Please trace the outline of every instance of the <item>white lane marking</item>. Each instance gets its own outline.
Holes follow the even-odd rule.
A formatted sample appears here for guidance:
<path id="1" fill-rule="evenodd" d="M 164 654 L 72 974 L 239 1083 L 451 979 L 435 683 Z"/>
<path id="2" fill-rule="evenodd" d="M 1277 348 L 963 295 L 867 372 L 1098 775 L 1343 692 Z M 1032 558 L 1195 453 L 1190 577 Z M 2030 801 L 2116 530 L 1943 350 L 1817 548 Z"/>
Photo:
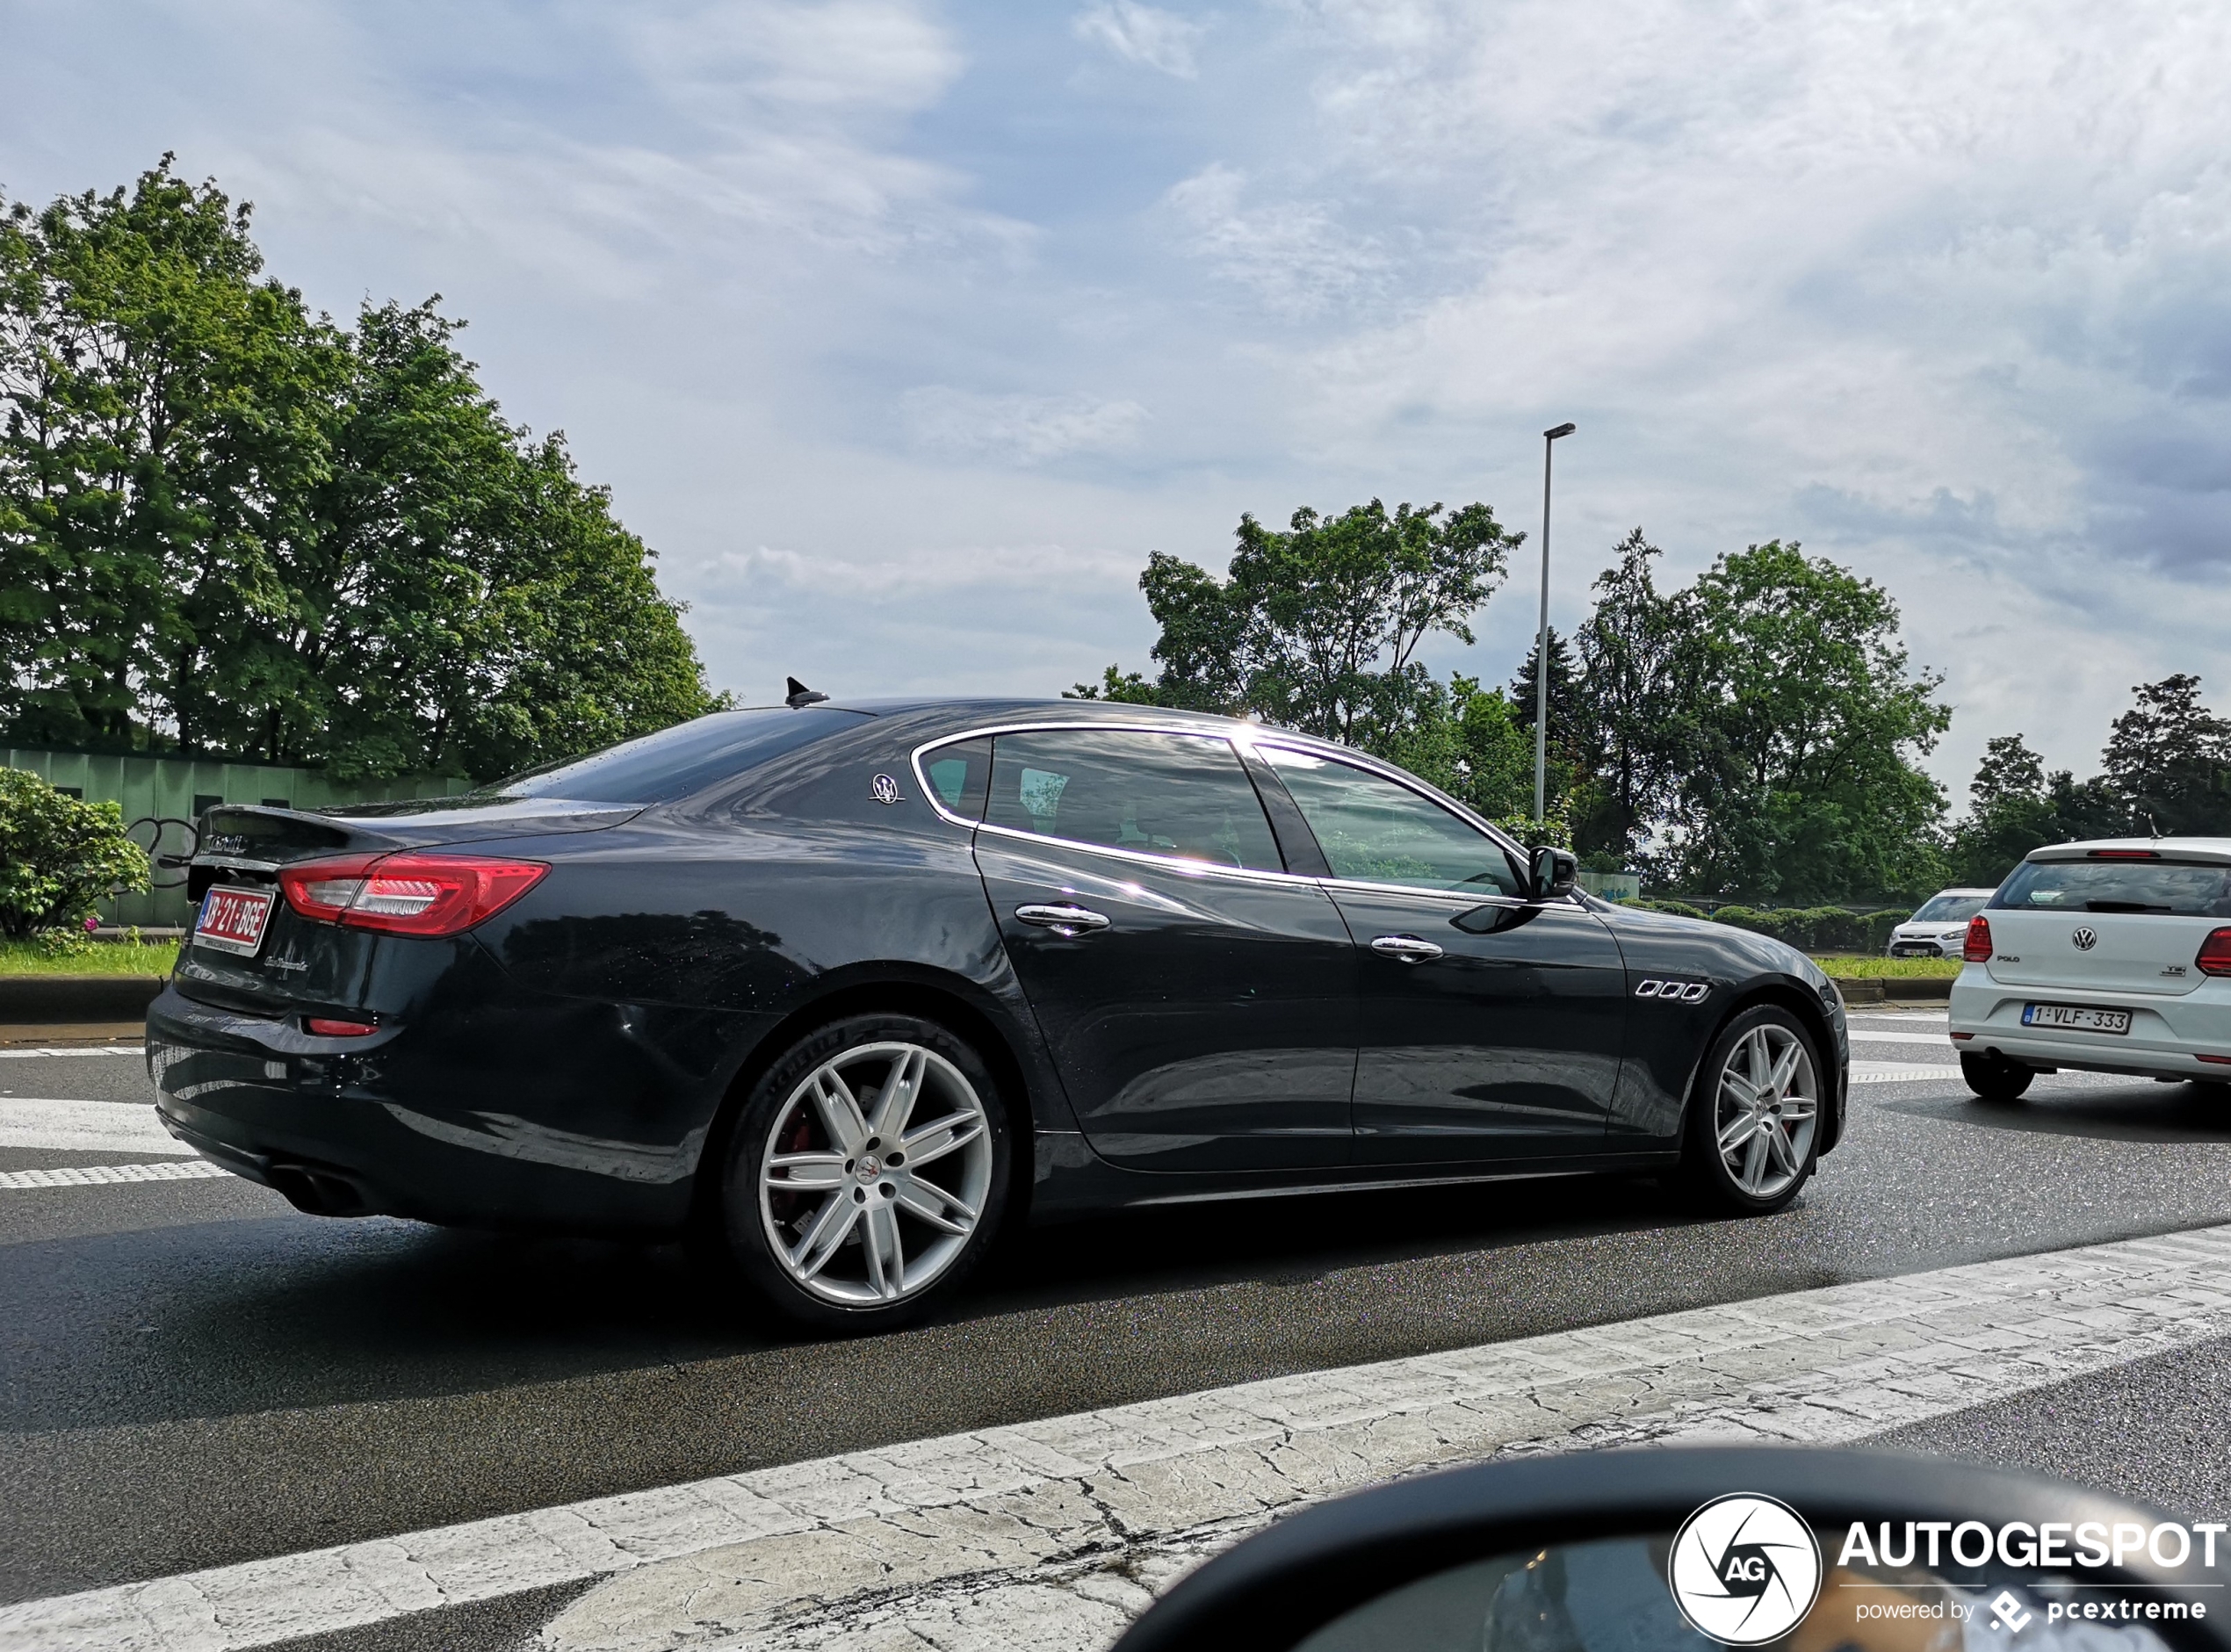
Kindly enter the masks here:
<path id="1" fill-rule="evenodd" d="M 2221 1227 L 1801 1292 L 1456 1351 L 1324 1371 L 740 1474 L 0 1607 L 0 1650 L 17 1652 L 227 1652 L 567 1582 L 607 1578 L 552 1623 L 545 1643 L 557 1648 L 674 1647 L 783 1627 L 767 1647 L 848 1623 L 844 1611 L 899 1612 L 966 1578 L 1054 1593 L 1071 1608 L 1121 1595 L 1119 1569 L 1172 1546 L 1198 1555 L 1300 1504 L 1409 1472 L 1500 1454 L 1704 1439 L 1846 1442 L 2231 1332 L 2231 1228 Z"/>
<path id="2" fill-rule="evenodd" d="M 1930 1012 L 1884 1012 L 1851 1011 L 1848 1018 L 1854 1022 L 1861 1021 L 1893 1021 L 1907 1022 L 1923 1022 L 1946 1023 L 1949 1019 L 1948 1010 Z"/>
<path id="3" fill-rule="evenodd" d="M 1960 1069 L 1950 1060 L 1941 1064 L 1929 1064 L 1866 1061 L 1854 1059 L 1849 1064 L 1850 1081 L 1853 1084 L 1895 1083 L 1957 1078 Z"/>
<path id="4" fill-rule="evenodd" d="M 176 1140 L 162 1126 L 151 1102 L 126 1103 L 72 1099 L 0 1096 L 0 1147 L 125 1153 L 150 1156 L 194 1158 L 194 1150 Z"/>
<path id="5" fill-rule="evenodd" d="M 0 1059 L 103 1055 L 145 1055 L 141 1045 L 106 1045 L 103 1046 L 22 1048 L 0 1049 Z"/>
<path id="6" fill-rule="evenodd" d="M 1948 1032 L 1929 1033 L 1883 1030 L 1853 1027 L 1850 1029 L 1849 1035 L 1852 1042 L 1884 1042 L 1931 1045 L 1940 1048 L 1951 1048 Z"/>
<path id="7" fill-rule="evenodd" d="M 0 1190 L 5 1190 L 190 1179 L 224 1177 L 232 1173 L 208 1161 L 196 1159 L 189 1161 L 171 1160 L 159 1163 L 62 1167 L 0 1172 Z"/>

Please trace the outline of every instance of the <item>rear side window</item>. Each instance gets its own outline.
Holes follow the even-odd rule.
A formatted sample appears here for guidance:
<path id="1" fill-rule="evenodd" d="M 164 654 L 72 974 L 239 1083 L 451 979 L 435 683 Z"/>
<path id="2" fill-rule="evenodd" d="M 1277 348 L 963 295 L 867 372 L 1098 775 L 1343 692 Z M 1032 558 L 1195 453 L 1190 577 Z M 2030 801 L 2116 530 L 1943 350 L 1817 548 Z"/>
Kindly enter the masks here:
<path id="1" fill-rule="evenodd" d="M 2142 913 L 2162 915 L 2231 917 L 2231 866 L 2174 861 L 2083 861 L 2025 862 L 2017 869 L 1990 904 L 1995 908 L 2012 910 Z"/>
<path id="2" fill-rule="evenodd" d="M 1380 776 L 1313 754 L 1270 747 L 1257 748 L 1276 769 L 1318 840 L 1336 877 L 1354 881 L 1400 884 L 1475 895 L 1521 896 L 1524 888 L 1512 858 L 1492 840 L 1429 799 Z"/>
<path id="3" fill-rule="evenodd" d="M 1228 741 L 1219 737 L 1107 731 L 1063 731 L 999 736 L 994 746 L 986 824 L 1093 845 L 1256 870 L 1284 869 L 1266 816 L 1238 756 Z"/>
<path id="4" fill-rule="evenodd" d="M 650 804 L 680 798 L 782 754 L 867 720 L 864 714 L 815 706 L 807 709 L 765 708 L 712 714 L 579 758 L 520 774 L 470 796 L 476 801 L 541 797 L 600 803 Z"/>
<path id="5" fill-rule="evenodd" d="M 982 817 L 987 793 L 993 741 L 986 737 L 940 747 L 924 754 L 922 764 L 928 780 L 945 810 L 965 819 L 977 820 Z"/>

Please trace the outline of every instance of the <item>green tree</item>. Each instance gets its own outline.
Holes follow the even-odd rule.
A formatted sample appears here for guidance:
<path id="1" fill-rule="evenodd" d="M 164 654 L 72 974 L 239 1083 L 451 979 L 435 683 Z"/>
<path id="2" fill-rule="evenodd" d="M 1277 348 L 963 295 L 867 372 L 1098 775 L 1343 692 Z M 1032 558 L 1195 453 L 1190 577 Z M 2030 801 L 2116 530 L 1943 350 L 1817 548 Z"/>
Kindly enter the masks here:
<path id="1" fill-rule="evenodd" d="M 1577 823 L 1580 848 L 1622 862 L 1639 857 L 1644 836 L 1671 803 L 1686 754 L 1696 749 L 1699 689 L 1706 665 L 1699 628 L 1686 621 L 1683 599 L 1657 590 L 1650 562 L 1662 554 L 1636 527 L 1614 550 L 1618 560 L 1594 582 L 1595 607 L 1576 634 L 1580 669 L 1574 694 L 1572 744 L 1584 756 L 1590 780 Z"/>
<path id="2" fill-rule="evenodd" d="M 369 305 L 345 331 L 263 272 L 244 206 L 172 176 L 168 157 L 131 190 L 9 208 L 0 227 L 0 638 L 11 667 L 0 687 L 0 718 L 16 740 L 219 753 L 372 776 L 427 769 L 485 778 L 670 724 L 713 706 L 675 606 L 659 595 L 646 548 L 612 518 L 607 494 L 579 482 L 561 440 L 507 423 L 452 343 L 459 324 L 426 306 Z"/>
<path id="3" fill-rule="evenodd" d="M 2162 835 L 2219 835 L 2231 833 L 2231 723 L 2214 715 L 2199 699 L 2200 678 L 2178 673 L 2159 682 L 2135 687 L 2136 703 L 2113 723 L 2103 759 L 2105 783 L 2124 803 L 2134 823 L 2142 831 L 2149 826 Z"/>
<path id="4" fill-rule="evenodd" d="M 90 804 L 65 796 L 35 775 L 14 768 L 0 768 L 0 934 L 18 941 L 58 929 L 91 915 L 97 903 L 121 891 L 147 890 L 152 871 L 147 853 L 126 837 L 119 807 L 112 802 Z"/>
<path id="5" fill-rule="evenodd" d="M 1507 552 L 1521 537 L 1505 533 L 1485 505 L 1387 509 L 1377 499 L 1327 519 L 1303 507 L 1282 533 L 1243 515 L 1228 574 L 1223 579 L 1166 552 L 1152 552 L 1139 583 L 1161 631 L 1152 653 L 1162 668 L 1153 683 L 1111 667 L 1099 685 L 1080 685 L 1072 692 L 1243 714 L 1375 751 L 1409 739 L 1421 725 L 1450 713 L 1450 696 L 1414 658 L 1419 645 L 1434 633 L 1472 642 L 1469 621 L 1503 577 Z"/>
<path id="6" fill-rule="evenodd" d="M 2041 758 L 2018 734 L 1993 738 L 1987 742 L 1986 754 L 1969 788 L 1970 812 L 1952 832 L 1949 846 L 1949 876 L 1955 884 L 1974 887 L 1996 886 L 2031 849 L 2061 840 L 2061 822 Z"/>
<path id="7" fill-rule="evenodd" d="M 1686 891 L 1795 902 L 1915 890 L 1941 875 L 1935 831 L 1945 805 L 1940 790 L 1914 762 L 1949 725 L 1950 710 L 1931 698 L 1942 678 L 1910 673 L 1894 601 L 1876 585 L 1794 545 L 1773 542 L 1722 558 L 1697 582 L 1683 605 L 1684 651 L 1698 663 L 1691 711 L 1694 731 L 1671 814 L 1668 869 Z"/>
<path id="8" fill-rule="evenodd" d="M 1553 626 L 1548 630 L 1549 666 L 1548 689 L 1549 725 L 1553 741 L 1578 725 L 1578 672 L 1569 640 Z M 1539 693 L 1537 675 L 1540 647 L 1538 637 L 1504 691 L 1521 727 L 1530 734 L 1534 725 Z"/>

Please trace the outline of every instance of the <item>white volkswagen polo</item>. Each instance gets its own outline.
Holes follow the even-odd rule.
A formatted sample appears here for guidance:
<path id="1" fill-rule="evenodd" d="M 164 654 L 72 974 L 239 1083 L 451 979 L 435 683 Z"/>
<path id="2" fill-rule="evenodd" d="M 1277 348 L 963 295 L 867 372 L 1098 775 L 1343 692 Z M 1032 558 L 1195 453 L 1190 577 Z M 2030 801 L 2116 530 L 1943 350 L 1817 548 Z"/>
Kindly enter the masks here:
<path id="1" fill-rule="evenodd" d="M 2035 1073 L 2061 1068 L 2231 1084 L 2231 838 L 2125 840 L 2056 845 L 2032 851 L 1968 924 L 1964 968 L 1951 992 L 1950 1028 L 1967 1084 L 1980 1098 L 2010 1101 L 2025 1091 Z"/>

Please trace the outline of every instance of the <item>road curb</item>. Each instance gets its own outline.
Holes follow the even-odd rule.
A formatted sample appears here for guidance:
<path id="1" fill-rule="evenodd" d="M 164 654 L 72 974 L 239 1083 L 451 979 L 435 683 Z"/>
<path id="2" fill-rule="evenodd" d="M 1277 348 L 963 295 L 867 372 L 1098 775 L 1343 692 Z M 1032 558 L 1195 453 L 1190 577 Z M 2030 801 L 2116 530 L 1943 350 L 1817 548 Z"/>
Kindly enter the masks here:
<path id="1" fill-rule="evenodd" d="M 1876 1004 L 1889 1001 L 1947 1001 L 1954 977 L 1879 977 L 1847 978 L 1831 977 L 1847 1004 Z"/>
<path id="2" fill-rule="evenodd" d="M 0 976 L 0 1024 L 96 1024 L 143 1021 L 148 1005 L 163 989 L 164 977 L 117 975 L 35 975 L 32 976 Z"/>

